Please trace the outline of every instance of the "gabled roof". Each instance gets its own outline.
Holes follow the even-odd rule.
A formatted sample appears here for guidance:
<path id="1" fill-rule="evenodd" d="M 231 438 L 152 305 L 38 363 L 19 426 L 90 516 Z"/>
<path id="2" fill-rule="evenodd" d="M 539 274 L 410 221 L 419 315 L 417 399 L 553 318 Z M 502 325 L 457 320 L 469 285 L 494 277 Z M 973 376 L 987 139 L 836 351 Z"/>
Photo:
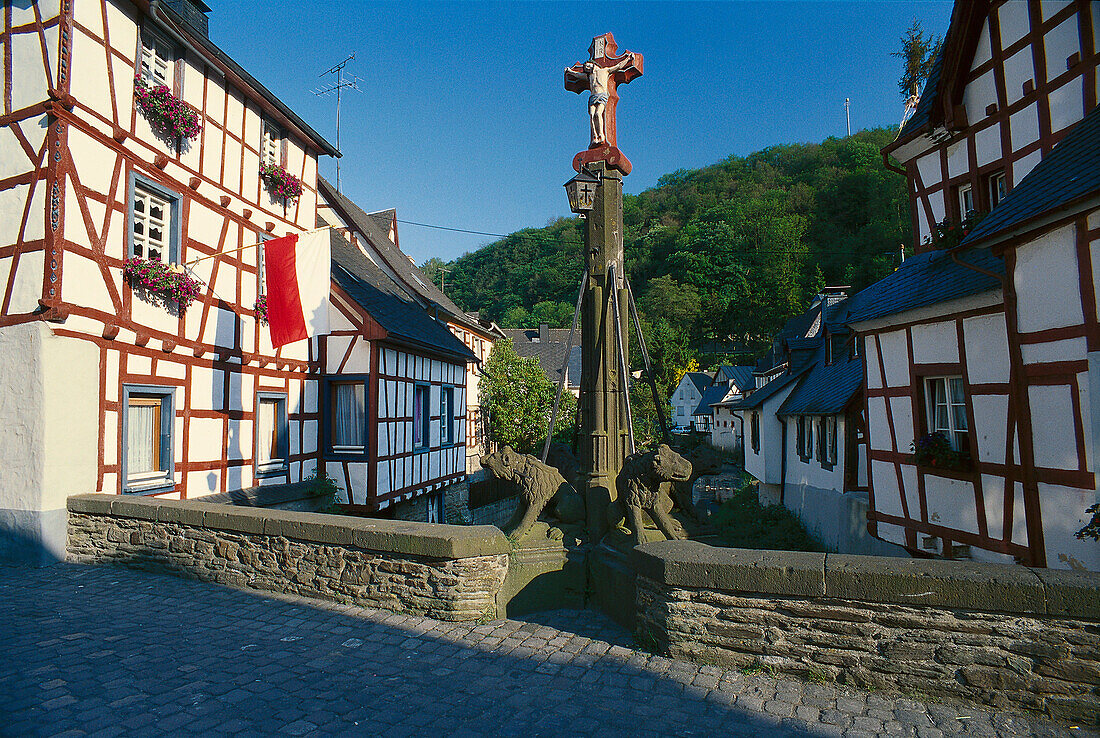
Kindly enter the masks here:
<path id="1" fill-rule="evenodd" d="M 863 369 L 862 360 L 857 358 L 845 358 L 830 365 L 826 365 L 823 360 L 816 363 L 798 386 L 787 398 L 776 413 L 780 415 L 820 415 L 841 413 L 858 391 L 863 381 Z"/>
<path id="2" fill-rule="evenodd" d="M 932 250 L 907 258 L 896 271 L 850 298 L 847 308 L 849 324 L 883 317 L 949 300 L 977 294 L 1000 288 L 1000 281 L 955 263 L 947 251 Z M 995 256 L 987 249 L 976 249 L 957 254 L 960 260 L 996 274 L 1004 275 L 1005 270 L 1003 260 Z"/>
<path id="3" fill-rule="evenodd" d="M 721 402 L 731 391 L 730 385 L 726 382 L 719 382 L 707 388 L 703 393 L 701 401 L 693 411 L 691 415 L 711 415 L 713 405 Z"/>
<path id="4" fill-rule="evenodd" d="M 887 152 L 912 139 L 939 126 L 955 129 L 961 128 L 967 123 L 962 105 L 968 75 L 989 11 L 989 0 L 956 0 L 948 30 L 944 37 L 941 51 L 935 59 L 916 111 L 902 129 L 897 139 L 885 148 Z"/>
<path id="5" fill-rule="evenodd" d="M 739 401 L 730 404 L 730 408 L 734 410 L 759 408 L 767 400 L 802 377 L 807 370 L 803 369 L 802 371 L 782 376 L 772 380 L 762 387 L 750 393 Z"/>
<path id="6" fill-rule="evenodd" d="M 689 379 L 699 392 L 702 393 L 710 386 L 712 379 L 709 374 L 702 372 L 687 372 L 684 376 Z"/>
<path id="7" fill-rule="evenodd" d="M 1100 106 L 1097 106 L 1068 133 L 974 229 L 961 243 L 963 247 L 984 242 L 1006 233 L 1015 227 L 1072 206 L 1100 193 Z"/>
<path id="8" fill-rule="evenodd" d="M 715 381 L 732 381 L 738 389 L 743 392 L 747 391 L 755 386 L 755 381 L 753 375 L 754 367 L 750 366 L 739 366 L 723 365 L 719 367 Z"/>
<path id="9" fill-rule="evenodd" d="M 378 257 L 397 275 L 404 287 L 427 305 L 437 305 L 448 313 L 448 318 L 468 328 L 486 333 L 487 329 L 472 319 L 425 276 L 405 254 L 399 250 L 389 237 L 389 230 L 394 211 L 390 210 L 371 214 L 366 212 L 344 195 L 336 190 L 334 186 L 322 177 L 318 175 L 318 190 L 322 197 L 338 209 L 345 219 L 368 239 Z"/>
<path id="10" fill-rule="evenodd" d="M 332 263 L 331 274 L 334 281 L 386 331 L 388 339 L 465 362 L 476 361 L 477 357 L 441 323 L 433 319 L 420 304 L 413 300 L 403 288 L 396 283 L 355 246 L 347 242 L 339 232 L 333 230 L 330 241 Z"/>

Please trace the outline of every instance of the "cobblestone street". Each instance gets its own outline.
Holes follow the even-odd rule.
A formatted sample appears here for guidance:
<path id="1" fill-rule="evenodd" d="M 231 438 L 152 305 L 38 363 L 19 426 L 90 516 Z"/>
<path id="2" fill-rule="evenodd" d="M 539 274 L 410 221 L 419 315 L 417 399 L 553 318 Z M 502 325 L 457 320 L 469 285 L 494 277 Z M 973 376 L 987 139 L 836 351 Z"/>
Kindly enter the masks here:
<path id="1" fill-rule="evenodd" d="M 1082 727 L 1056 726 L 1034 718 L 713 668 L 657 657 L 633 648 L 627 633 L 592 611 L 560 611 L 482 625 L 449 623 L 298 598 L 274 596 L 118 568 L 61 565 L 40 569 L 0 567 L 0 735 L 161 735 L 170 734 L 431 736 L 712 735 L 749 736 L 1066 736 L 1095 735 Z"/>

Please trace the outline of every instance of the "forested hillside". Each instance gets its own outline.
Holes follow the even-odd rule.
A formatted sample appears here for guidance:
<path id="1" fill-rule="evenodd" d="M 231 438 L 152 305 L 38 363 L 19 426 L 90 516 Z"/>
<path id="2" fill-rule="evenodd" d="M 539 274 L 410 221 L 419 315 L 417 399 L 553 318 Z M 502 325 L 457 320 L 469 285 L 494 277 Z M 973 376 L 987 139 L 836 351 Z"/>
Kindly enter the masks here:
<path id="1" fill-rule="evenodd" d="M 815 144 L 778 145 L 744 157 L 734 156 L 704 169 L 676 171 L 661 178 L 656 187 L 624 200 L 626 266 L 661 377 L 667 384 L 676 367 L 698 352 L 704 338 L 730 338 L 751 354 L 765 347 L 787 318 L 803 310 L 807 299 L 823 285 L 850 285 L 855 291 L 891 272 L 898 264 L 900 244 L 911 242 L 905 178 L 885 168 L 880 151 L 896 133 L 882 127 Z M 567 328 L 583 268 L 581 258 L 582 222 L 570 217 L 541 228 L 524 229 L 448 264 L 447 292 L 463 309 L 476 310 L 506 327 L 527 327 L 543 321 Z M 424 265 L 438 284 L 438 259 Z"/>

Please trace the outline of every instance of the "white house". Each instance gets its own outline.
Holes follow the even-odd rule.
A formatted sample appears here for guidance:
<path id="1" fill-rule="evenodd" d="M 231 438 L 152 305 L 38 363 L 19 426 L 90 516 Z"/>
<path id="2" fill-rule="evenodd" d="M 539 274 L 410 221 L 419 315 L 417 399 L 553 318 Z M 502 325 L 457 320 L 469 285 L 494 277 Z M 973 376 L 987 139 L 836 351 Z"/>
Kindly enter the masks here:
<path id="1" fill-rule="evenodd" d="M 915 114 L 885 153 L 900 160 L 908 177 L 918 254 L 893 274 L 852 298 L 848 321 L 863 337 L 870 447 L 871 525 L 876 536 L 918 552 L 1063 568 L 1100 569 L 1100 547 L 1073 535 L 1089 521 L 1084 510 L 1097 502 L 1096 465 L 1099 420 L 1092 399 L 1099 382 L 1095 262 L 1100 239 L 1100 115 L 1097 111 L 1097 3 L 1031 2 L 956 3 L 944 45 Z M 969 211 L 990 212 L 957 246 L 935 223 L 964 220 Z"/>
<path id="2" fill-rule="evenodd" d="M 742 435 L 741 424 L 731 410 L 731 405 L 741 399 L 744 393 L 754 388 L 753 367 L 723 365 L 716 370 L 713 382 L 704 392 L 699 404 L 693 413 L 700 427 L 710 433 L 710 442 L 712 446 L 736 453 L 742 446 Z"/>
<path id="3" fill-rule="evenodd" d="M 686 372 L 674 391 L 670 400 L 672 407 L 672 420 L 675 428 L 685 430 L 703 430 L 696 427 L 693 414 L 698 407 L 704 392 L 712 382 L 712 376 L 705 372 Z"/>

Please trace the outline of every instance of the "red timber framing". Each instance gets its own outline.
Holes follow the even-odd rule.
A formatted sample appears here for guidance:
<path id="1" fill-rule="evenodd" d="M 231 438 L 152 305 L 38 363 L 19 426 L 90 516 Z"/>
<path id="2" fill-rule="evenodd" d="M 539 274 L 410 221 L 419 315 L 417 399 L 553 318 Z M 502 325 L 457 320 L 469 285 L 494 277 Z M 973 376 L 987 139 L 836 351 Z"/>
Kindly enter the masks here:
<path id="1" fill-rule="evenodd" d="M 936 221 L 933 201 L 942 196 L 944 216 L 957 222 L 962 216 L 957 194 L 960 185 L 971 185 L 978 211 L 990 209 L 988 183 L 990 175 L 1003 171 L 1009 191 L 1041 156 L 1045 156 L 1073 126 L 1069 124 L 1054 131 L 1051 113 L 1051 93 L 1071 84 L 1081 88 L 1082 106 L 1076 113 L 1076 120 L 1097 105 L 1097 70 L 1100 60 L 1095 44 L 1095 16 L 1086 0 L 1076 0 L 1044 18 L 1039 0 L 1028 0 L 1026 9 L 1030 26 L 1026 34 L 1002 48 L 999 10 L 1009 0 L 957 2 L 951 28 L 944 50 L 945 59 L 938 88 L 922 93 L 936 96 L 928 129 L 945 128 L 944 137 L 926 138 L 923 149 L 915 153 L 903 133 L 902 140 L 887 147 L 884 153 L 904 156 L 914 219 L 914 247 L 919 252 L 928 247 L 923 241 Z M 991 72 L 996 98 L 976 120 L 968 120 L 963 99 L 967 87 Z M 1008 90 L 1004 61 L 1029 48 L 1033 75 L 1018 89 Z M 1048 65 L 1048 39 L 1052 31 L 1068 20 L 1076 24 L 1076 45 L 1057 54 L 1056 64 Z M 1034 105 L 1037 118 L 1037 136 L 1024 140 L 1013 134 L 1011 120 Z M 978 164 L 979 139 L 994 129 L 1000 155 Z M 966 165 L 954 176 L 949 175 L 949 152 L 964 144 L 968 155 Z M 989 42 L 990 58 L 972 67 L 972 61 L 984 33 Z M 918 161 L 934 159 L 937 176 L 929 180 L 919 171 Z M 1031 156 L 1031 165 L 1021 162 Z"/>
<path id="2" fill-rule="evenodd" d="M 31 20 L 16 25 L 13 4 L 5 4 L 2 22 L 4 97 L 0 124 L 12 132 L 19 149 L 4 152 L 25 157 L 25 173 L 0 181 L 0 190 L 27 187 L 20 222 L 0 227 L 13 236 L 0 242 L 0 328 L 33 320 L 49 320 L 53 336 L 96 346 L 99 387 L 98 489 L 122 493 L 124 385 L 174 387 L 174 485 L 167 493 L 184 497 L 247 485 L 258 478 L 253 471 L 257 393 L 285 395 L 291 442 L 285 470 L 263 476 L 264 482 L 302 479 L 317 459 L 319 362 L 311 346 L 297 344 L 273 351 L 252 309 L 260 285 L 256 249 L 235 250 L 256 243 L 264 232 L 297 232 L 315 226 L 317 142 L 292 137 L 298 130 L 284 123 L 286 163 L 303 184 L 304 194 L 291 204 L 273 199 L 258 175 L 261 119 L 272 113 L 240 79 L 179 45 L 171 82 L 175 93 L 201 112 L 202 132 L 194 142 L 168 141 L 155 137 L 132 99 L 140 55 L 140 31 L 157 24 L 121 0 L 62 0 L 60 16 L 42 19 L 38 3 L 30 3 Z M 213 256 L 202 263 L 203 293 L 187 310 L 170 312 L 149 304 L 121 275 L 132 225 L 130 188 L 136 176 L 173 194 L 178 225 L 178 262 Z M 12 38 L 35 35 L 42 50 L 41 101 L 17 106 L 29 77 L 13 65 Z M 41 296 L 36 304 L 15 304 L 28 265 L 40 274 Z M 44 135 L 35 137 L 43 119 L 48 123 Z"/>
<path id="3" fill-rule="evenodd" d="M 376 513 L 400 502 L 442 489 L 465 478 L 465 401 L 467 366 L 405 345 L 394 339 L 349 295 L 334 282 L 332 286 L 334 306 L 350 324 L 350 328 L 333 330 L 320 340 L 319 366 L 330 376 L 337 377 L 350 367 L 352 376 L 361 377 L 355 364 L 357 351 L 367 351 L 368 370 L 365 377 L 367 397 L 367 446 L 365 454 L 330 453 L 326 437 L 321 439 L 325 462 L 331 475 L 343 483 L 349 494 L 347 508 L 366 513 Z M 426 409 L 433 430 L 428 448 L 412 448 L 412 416 L 408 411 L 415 385 L 426 385 L 434 389 Z M 444 387 L 454 387 L 455 408 L 461 411 L 453 417 L 457 436 L 451 444 L 443 445 L 436 430 L 440 425 L 438 393 Z M 333 355 L 333 348 L 345 340 L 348 344 Z M 380 438 L 386 438 L 386 448 L 380 447 Z"/>

